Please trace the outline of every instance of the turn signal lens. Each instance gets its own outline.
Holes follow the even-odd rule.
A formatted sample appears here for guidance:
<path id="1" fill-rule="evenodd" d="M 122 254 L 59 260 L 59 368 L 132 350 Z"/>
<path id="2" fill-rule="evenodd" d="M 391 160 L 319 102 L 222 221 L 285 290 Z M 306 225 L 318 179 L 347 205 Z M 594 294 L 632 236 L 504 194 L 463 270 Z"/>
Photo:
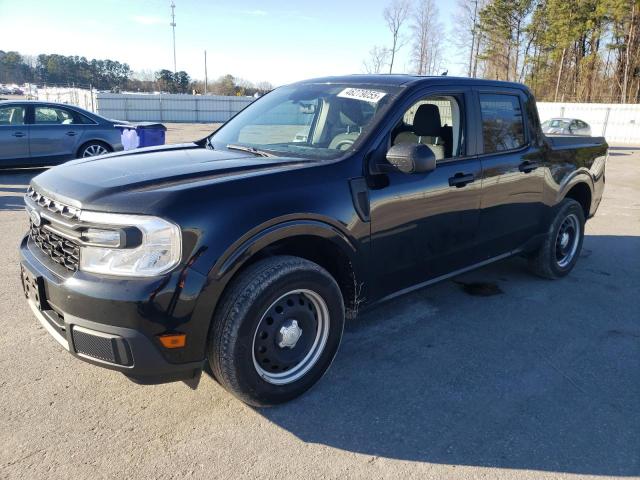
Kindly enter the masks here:
<path id="1" fill-rule="evenodd" d="M 186 334 L 166 334 L 158 336 L 159 340 L 164 347 L 169 349 L 180 348 L 184 347 L 186 344 Z"/>

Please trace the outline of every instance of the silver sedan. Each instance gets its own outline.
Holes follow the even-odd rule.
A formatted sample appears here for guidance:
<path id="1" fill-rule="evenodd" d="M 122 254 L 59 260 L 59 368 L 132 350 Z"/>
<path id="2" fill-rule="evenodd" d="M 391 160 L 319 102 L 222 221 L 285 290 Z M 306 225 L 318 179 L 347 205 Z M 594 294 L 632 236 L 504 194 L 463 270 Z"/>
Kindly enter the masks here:
<path id="1" fill-rule="evenodd" d="M 114 125 L 121 123 L 101 117 L 93 113 L 72 105 L 35 101 L 0 101 L 0 168 L 8 168 L 56 165 L 70 159 L 99 155 L 118 150 L 122 150 L 121 133 Z"/>
<path id="2" fill-rule="evenodd" d="M 579 119 L 565 118 L 552 118 L 542 123 L 542 127 L 543 133 L 547 134 L 570 135 L 576 135 L 591 136 L 591 128 L 587 123 Z"/>

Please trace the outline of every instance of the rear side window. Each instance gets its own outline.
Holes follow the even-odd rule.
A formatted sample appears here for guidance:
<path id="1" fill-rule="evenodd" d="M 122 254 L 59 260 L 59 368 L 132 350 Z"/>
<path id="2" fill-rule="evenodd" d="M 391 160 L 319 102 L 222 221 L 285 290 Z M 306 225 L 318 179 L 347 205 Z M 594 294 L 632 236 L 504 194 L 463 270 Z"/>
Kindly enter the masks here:
<path id="1" fill-rule="evenodd" d="M 525 145 L 524 121 L 520 102 L 518 97 L 514 95 L 498 94 L 480 94 L 480 101 L 482 120 L 482 125 L 484 144 L 484 153 L 489 153 L 505 151 L 519 148 Z"/>
<path id="2" fill-rule="evenodd" d="M 0 125 L 10 126 L 15 125 L 23 125 L 25 117 L 25 111 L 24 107 L 11 105 L 13 106 L 5 106 L 0 108 Z"/>
<path id="3" fill-rule="evenodd" d="M 71 112 L 61 108 L 49 107 L 35 107 L 35 124 L 66 124 L 82 123 L 75 120 Z"/>

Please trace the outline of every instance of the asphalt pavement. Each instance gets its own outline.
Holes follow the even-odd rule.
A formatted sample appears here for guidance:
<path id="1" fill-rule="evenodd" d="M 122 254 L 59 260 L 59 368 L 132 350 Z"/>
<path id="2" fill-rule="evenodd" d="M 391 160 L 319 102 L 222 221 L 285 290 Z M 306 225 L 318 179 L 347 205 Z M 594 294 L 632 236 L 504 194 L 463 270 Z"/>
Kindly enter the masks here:
<path id="1" fill-rule="evenodd" d="M 640 476 L 640 172 L 640 148 L 622 147 L 611 150 L 605 197 L 596 217 L 588 222 L 583 252 L 573 274 L 556 282 L 530 276 L 522 259 L 514 258 L 421 290 L 369 310 L 347 326 L 342 346 L 331 369 L 318 385 L 297 401 L 271 409 L 253 409 L 241 403 L 206 376 L 195 391 L 181 383 L 152 386 L 136 386 L 122 375 L 81 362 L 67 354 L 36 321 L 20 290 L 18 243 L 28 224 L 21 197 L 33 172 L 0 173 L 0 362 L 0 479 L 287 478 L 572 478 Z"/>

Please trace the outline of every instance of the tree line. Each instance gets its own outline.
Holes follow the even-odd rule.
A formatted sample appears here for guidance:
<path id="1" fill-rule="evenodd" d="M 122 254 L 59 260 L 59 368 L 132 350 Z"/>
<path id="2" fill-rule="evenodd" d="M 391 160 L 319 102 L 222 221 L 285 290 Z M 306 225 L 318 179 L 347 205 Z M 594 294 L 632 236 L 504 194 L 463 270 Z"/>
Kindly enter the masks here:
<path id="1" fill-rule="evenodd" d="M 128 64 L 112 60 L 87 59 L 81 56 L 65 56 L 56 54 L 31 56 L 23 55 L 14 51 L 5 52 L 0 49 L 0 84 L 21 84 L 29 83 L 40 85 L 72 86 L 117 92 L 124 91 L 183 93 L 205 93 L 204 81 L 195 80 L 185 71 L 174 72 L 164 69 L 154 72 L 134 72 Z M 274 88 L 269 82 L 254 83 L 229 75 L 225 75 L 214 81 L 207 84 L 206 92 L 219 95 L 237 96 L 263 94 Z"/>
<path id="2" fill-rule="evenodd" d="M 408 45 L 410 49 L 410 65 L 403 69 L 408 72 L 424 75 L 435 75 L 446 73 L 441 41 L 449 37 L 464 63 L 463 67 L 467 76 L 527 83 L 539 100 L 584 102 L 640 103 L 640 0 L 458 0 L 458 13 L 452 21 L 453 31 L 445 32 L 439 19 L 439 13 L 433 0 L 392 0 L 382 13 L 389 31 L 388 46 L 373 46 L 365 63 L 365 70 L 372 73 L 394 72 L 398 51 Z"/>

